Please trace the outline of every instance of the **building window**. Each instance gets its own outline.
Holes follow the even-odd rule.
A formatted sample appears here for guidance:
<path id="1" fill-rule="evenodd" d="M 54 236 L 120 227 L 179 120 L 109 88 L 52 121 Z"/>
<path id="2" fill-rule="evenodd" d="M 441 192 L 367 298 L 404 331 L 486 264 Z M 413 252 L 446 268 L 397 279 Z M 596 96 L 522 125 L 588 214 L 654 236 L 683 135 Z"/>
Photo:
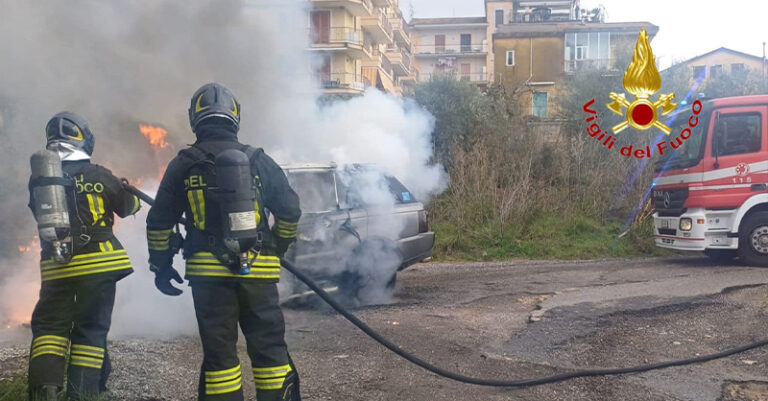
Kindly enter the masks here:
<path id="1" fill-rule="evenodd" d="M 441 53 L 445 52 L 445 47 L 446 43 L 444 34 L 438 34 L 440 35 L 435 35 L 435 53 Z"/>
<path id="2" fill-rule="evenodd" d="M 694 66 L 692 69 L 692 74 L 694 79 L 699 80 L 697 79 L 702 79 L 706 73 L 706 66 Z"/>
<path id="3" fill-rule="evenodd" d="M 575 51 L 576 49 L 575 56 L 575 60 L 582 60 L 587 59 L 588 49 L 587 51 L 587 46 L 576 46 Z"/>
<path id="4" fill-rule="evenodd" d="M 495 10 L 495 26 L 497 27 L 504 24 L 504 10 L 500 9 L 496 9 L 498 10 Z"/>
<path id="5" fill-rule="evenodd" d="M 745 64 L 741 63 L 734 63 L 732 64 L 731 65 L 731 73 L 734 74 L 740 74 L 745 72 L 746 70 Z"/>
<path id="6" fill-rule="evenodd" d="M 710 78 L 716 78 L 721 75 L 722 75 L 723 67 L 722 65 L 714 65 L 710 67 Z"/>
<path id="7" fill-rule="evenodd" d="M 467 63 L 464 63 L 460 64 L 460 79 L 466 81 L 470 81 L 471 79 L 471 64 Z"/>
<path id="8" fill-rule="evenodd" d="M 713 148 L 717 156 L 722 156 L 751 153 L 760 151 L 762 143 L 761 131 L 761 117 L 759 113 L 747 113 L 743 114 L 724 114 L 718 120 L 715 126 L 714 131 Z"/>
<path id="9" fill-rule="evenodd" d="M 472 51 L 471 46 L 471 34 L 461 34 L 460 36 L 461 52 L 470 52 Z"/>
<path id="10" fill-rule="evenodd" d="M 508 50 L 506 53 L 506 66 L 514 66 L 515 64 L 515 51 L 513 50 Z"/>
<path id="11" fill-rule="evenodd" d="M 532 114 L 533 116 L 545 118 L 548 114 L 548 92 L 533 92 L 532 105 Z"/>

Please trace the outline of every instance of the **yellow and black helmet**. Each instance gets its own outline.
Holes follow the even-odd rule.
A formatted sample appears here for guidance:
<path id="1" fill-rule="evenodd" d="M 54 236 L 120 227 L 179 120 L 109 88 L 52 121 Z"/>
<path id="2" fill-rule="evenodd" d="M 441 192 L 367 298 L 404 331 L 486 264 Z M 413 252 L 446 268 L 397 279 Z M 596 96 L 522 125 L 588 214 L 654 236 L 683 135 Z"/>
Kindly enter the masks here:
<path id="1" fill-rule="evenodd" d="M 82 150 L 89 155 L 92 155 L 95 144 L 95 139 L 85 119 L 80 116 L 70 112 L 60 112 L 50 119 L 46 126 L 46 130 L 47 147 L 54 143 L 61 142 L 69 144 Z"/>
<path id="2" fill-rule="evenodd" d="M 240 119 L 240 105 L 230 90 L 222 85 L 217 83 L 209 83 L 204 85 L 195 92 L 191 99 L 189 111 L 189 118 L 192 131 L 196 132 L 201 122 L 210 118 L 216 118 L 225 120 L 234 125 L 236 131 L 239 127 Z"/>

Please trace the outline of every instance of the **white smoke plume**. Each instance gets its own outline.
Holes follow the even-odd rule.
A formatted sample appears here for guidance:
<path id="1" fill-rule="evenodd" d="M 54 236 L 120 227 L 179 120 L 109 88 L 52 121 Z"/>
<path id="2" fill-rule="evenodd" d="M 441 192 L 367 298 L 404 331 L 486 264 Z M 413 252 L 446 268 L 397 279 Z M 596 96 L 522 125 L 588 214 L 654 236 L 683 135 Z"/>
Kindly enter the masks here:
<path id="1" fill-rule="evenodd" d="M 320 106 L 317 101 L 320 92 L 311 74 L 313 62 L 308 51 L 307 0 L 210 0 L 202 1 L 136 0 L 125 2 L 73 0 L 67 2 L 0 0 L 0 136 L 6 168 L 0 170 L 0 257 L 0 322 L 18 323 L 19 316 L 29 316 L 34 305 L 39 279 L 36 251 L 20 253 L 18 246 L 28 244 L 36 233 L 34 221 L 26 206 L 29 155 L 44 146 L 44 125 L 57 111 L 70 110 L 86 117 L 97 137 L 94 161 L 154 192 L 161 171 L 177 150 L 194 141 L 186 111 L 191 94 L 204 83 L 218 81 L 231 88 L 242 104 L 241 141 L 262 147 L 280 163 L 334 160 L 341 163 L 376 163 L 399 178 L 421 200 L 439 192 L 446 186 L 442 167 L 430 165 L 432 117 L 410 101 L 373 91 L 349 101 Z M 143 215 L 119 222 L 115 232 L 127 249 L 137 272 L 119 283 L 111 337 L 130 335 L 165 336 L 194 332 L 195 322 L 187 286 L 183 297 L 171 298 L 157 293 L 148 270 Z M 161 126 L 168 130 L 170 147 L 157 151 L 137 132 L 140 122 Z M 184 269 L 179 259 L 174 266 Z"/>

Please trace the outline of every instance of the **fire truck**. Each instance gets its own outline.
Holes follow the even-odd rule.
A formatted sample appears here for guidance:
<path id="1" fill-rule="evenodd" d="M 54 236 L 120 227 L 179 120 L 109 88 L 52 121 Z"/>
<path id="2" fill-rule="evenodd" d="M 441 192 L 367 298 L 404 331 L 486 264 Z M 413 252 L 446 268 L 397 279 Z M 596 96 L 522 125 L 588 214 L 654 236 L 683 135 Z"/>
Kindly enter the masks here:
<path id="1" fill-rule="evenodd" d="M 652 198 L 655 206 L 654 223 L 655 244 L 660 247 L 680 250 L 701 251 L 714 260 L 723 262 L 736 257 L 751 265 L 768 266 L 768 95 L 711 99 L 700 102 L 702 106 L 696 116 L 690 111 L 673 116 L 671 136 L 688 128 L 690 132 L 689 138 L 676 149 L 669 146 L 655 164 L 655 173 L 652 185 Z"/>

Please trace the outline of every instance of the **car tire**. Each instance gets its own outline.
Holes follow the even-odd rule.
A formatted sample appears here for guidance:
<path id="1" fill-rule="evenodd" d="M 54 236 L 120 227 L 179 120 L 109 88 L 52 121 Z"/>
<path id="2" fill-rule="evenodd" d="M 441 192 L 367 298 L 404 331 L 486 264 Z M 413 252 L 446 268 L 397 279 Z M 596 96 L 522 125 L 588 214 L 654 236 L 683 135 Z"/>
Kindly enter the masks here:
<path id="1" fill-rule="evenodd" d="M 366 239 L 352 253 L 346 262 L 346 270 L 340 275 L 339 284 L 339 290 L 346 298 L 353 299 L 358 303 L 365 305 L 380 303 L 389 299 L 395 287 L 397 270 L 403 258 L 392 241 L 381 239 Z"/>
<path id="2" fill-rule="evenodd" d="M 763 211 L 750 214 L 742 223 L 739 230 L 739 241 L 738 254 L 740 258 L 744 263 L 755 266 L 768 267 L 768 212 Z"/>
<path id="3" fill-rule="evenodd" d="M 712 262 L 720 264 L 730 263 L 738 256 L 736 250 L 726 249 L 708 249 L 703 252 Z"/>

